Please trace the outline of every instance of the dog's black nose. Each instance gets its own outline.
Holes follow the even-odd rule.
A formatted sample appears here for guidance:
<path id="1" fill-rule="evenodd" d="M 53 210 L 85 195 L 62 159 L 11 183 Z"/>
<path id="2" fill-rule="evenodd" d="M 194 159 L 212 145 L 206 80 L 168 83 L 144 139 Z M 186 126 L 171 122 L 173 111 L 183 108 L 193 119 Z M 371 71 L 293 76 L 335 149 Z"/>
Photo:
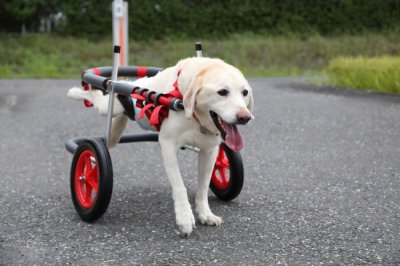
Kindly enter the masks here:
<path id="1" fill-rule="evenodd" d="M 251 119 L 251 114 L 247 111 L 241 111 L 243 110 L 239 111 L 237 115 L 236 116 L 236 117 L 238 124 L 247 124 Z"/>

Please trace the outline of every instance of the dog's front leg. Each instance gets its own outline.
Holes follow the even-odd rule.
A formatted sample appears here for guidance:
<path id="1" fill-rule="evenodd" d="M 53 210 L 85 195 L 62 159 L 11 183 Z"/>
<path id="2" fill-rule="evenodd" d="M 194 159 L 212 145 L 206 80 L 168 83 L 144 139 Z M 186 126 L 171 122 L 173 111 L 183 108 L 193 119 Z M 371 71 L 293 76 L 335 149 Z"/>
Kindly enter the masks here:
<path id="1" fill-rule="evenodd" d="M 185 236 L 189 236 L 193 229 L 195 225 L 195 221 L 193 213 L 190 204 L 188 200 L 187 192 L 182 179 L 180 172 L 177 158 L 177 154 L 179 147 L 170 139 L 163 139 L 161 135 L 159 141 L 161 147 L 161 151 L 164 163 L 165 168 L 167 175 L 172 187 L 172 192 L 174 203 L 175 212 L 176 218 L 176 222 L 181 233 Z"/>
<path id="2" fill-rule="evenodd" d="M 218 151 L 218 146 L 208 150 L 200 150 L 198 157 L 198 188 L 195 201 L 196 203 L 196 211 L 202 224 L 213 225 L 219 226 L 223 223 L 222 218 L 213 214 L 209 207 L 208 200 L 208 190 L 213 169 Z"/>

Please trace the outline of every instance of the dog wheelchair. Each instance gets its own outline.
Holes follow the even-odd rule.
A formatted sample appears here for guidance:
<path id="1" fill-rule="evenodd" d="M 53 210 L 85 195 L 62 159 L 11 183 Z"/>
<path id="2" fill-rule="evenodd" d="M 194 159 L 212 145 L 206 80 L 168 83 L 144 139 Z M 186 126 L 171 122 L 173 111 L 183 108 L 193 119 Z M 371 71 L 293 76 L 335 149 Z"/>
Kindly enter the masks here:
<path id="1" fill-rule="evenodd" d="M 88 222 L 92 222 L 100 218 L 106 211 L 111 199 L 113 184 L 113 168 L 108 146 L 112 123 L 112 113 L 115 95 L 125 109 L 125 115 L 132 120 L 136 120 L 141 127 L 148 130 L 149 128 L 142 125 L 137 118 L 146 116 L 153 126 L 151 132 L 122 135 L 119 143 L 143 142 L 145 141 L 158 142 L 158 133 L 162 120 L 168 116 L 168 112 L 173 111 L 179 112 L 184 110 L 180 93 L 171 93 L 163 94 L 150 91 L 146 88 L 136 87 L 131 84 L 117 80 L 118 76 L 139 78 L 154 76 L 163 69 L 155 67 L 134 66 L 118 67 L 119 46 L 114 46 L 114 57 L 113 66 L 92 68 L 82 72 L 82 85 L 84 90 L 95 89 L 100 90 L 105 94 L 110 94 L 107 118 L 106 133 L 104 137 L 78 137 L 70 139 L 65 144 L 67 151 L 71 152 L 73 156 L 70 173 L 70 187 L 73 204 L 81 219 Z M 240 153 L 232 150 L 222 142 L 217 156 L 210 183 L 210 189 L 220 200 L 229 201 L 237 197 L 240 193 L 243 185 L 244 177 L 243 165 Z M 202 52 L 200 43 L 196 43 L 196 55 L 201 56 Z M 198 152 L 197 147 L 185 146 L 180 149 Z M 135 104 L 143 111 L 139 114 L 135 113 Z M 84 100 L 85 107 L 92 107 L 90 101 Z"/>

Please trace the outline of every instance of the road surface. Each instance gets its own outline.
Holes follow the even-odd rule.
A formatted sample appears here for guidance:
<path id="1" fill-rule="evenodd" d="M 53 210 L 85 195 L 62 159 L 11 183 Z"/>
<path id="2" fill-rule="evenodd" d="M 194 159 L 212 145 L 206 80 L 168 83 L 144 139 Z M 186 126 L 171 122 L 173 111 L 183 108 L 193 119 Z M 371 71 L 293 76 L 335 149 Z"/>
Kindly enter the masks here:
<path id="1" fill-rule="evenodd" d="M 107 212 L 97 223 L 89 224 L 81 221 L 73 208 L 69 190 L 69 173 L 72 156 L 64 149 L 64 142 L 71 137 L 104 134 L 105 119 L 65 96 L 68 88 L 80 84 L 78 80 L 0 80 L 0 265 L 188 265 L 314 265 L 363 264 L 400 265 L 400 96 L 361 92 L 354 92 L 342 89 L 314 88 L 299 79 L 250 79 L 255 97 L 255 121 L 240 130 L 246 143 L 242 153 L 245 169 L 245 183 L 241 196 L 229 203 L 219 201 L 210 193 L 210 204 L 213 211 L 224 218 L 224 223 L 220 228 L 198 225 L 189 239 L 181 238 L 175 225 L 170 187 L 164 172 L 157 143 L 122 144 L 112 151 L 114 173 L 114 187 L 112 199 Z M 195 174 L 191 169 L 196 163 L 196 155 L 189 151 L 182 151 L 179 156 L 183 175 L 192 205 L 195 193 Z M 130 133 L 141 130 L 132 122 L 129 126 Z"/>

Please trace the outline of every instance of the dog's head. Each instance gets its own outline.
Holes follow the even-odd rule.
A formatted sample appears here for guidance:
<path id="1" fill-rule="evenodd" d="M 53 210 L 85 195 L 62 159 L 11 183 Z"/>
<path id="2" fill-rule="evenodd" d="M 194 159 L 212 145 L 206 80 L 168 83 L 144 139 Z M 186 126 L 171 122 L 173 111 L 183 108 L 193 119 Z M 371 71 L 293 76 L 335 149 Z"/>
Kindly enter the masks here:
<path id="1" fill-rule="evenodd" d="M 252 114 L 254 102 L 252 94 L 252 89 L 243 75 L 238 69 L 220 60 L 215 59 L 210 62 L 201 66 L 193 76 L 189 88 L 184 95 L 183 101 L 186 116 L 190 119 L 194 115 L 199 120 L 201 125 L 205 126 L 208 130 L 221 135 L 226 145 L 233 150 L 240 150 L 243 146 L 243 140 L 237 128 L 236 124 L 245 124 L 253 118 Z"/>

